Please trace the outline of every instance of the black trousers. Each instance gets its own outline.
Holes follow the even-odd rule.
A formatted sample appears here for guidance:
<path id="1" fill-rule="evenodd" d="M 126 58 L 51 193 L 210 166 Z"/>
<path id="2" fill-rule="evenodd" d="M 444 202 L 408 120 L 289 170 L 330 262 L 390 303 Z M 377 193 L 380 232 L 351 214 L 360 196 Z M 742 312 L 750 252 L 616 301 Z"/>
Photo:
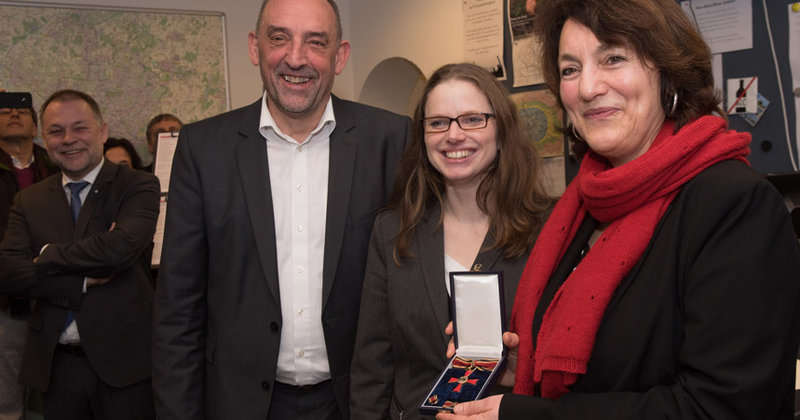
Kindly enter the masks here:
<path id="1" fill-rule="evenodd" d="M 331 381 L 329 380 L 314 385 L 304 386 L 296 386 L 275 382 L 267 420 L 285 420 L 304 419 L 327 420 L 342 420 L 336 401 Z"/>
<path id="2" fill-rule="evenodd" d="M 71 348 L 59 346 L 54 357 L 53 367 L 49 389 L 43 395 L 43 405 L 44 415 L 47 420 L 148 420 L 155 419 L 155 414 L 151 383 L 149 379 L 121 388 L 111 386 L 102 381 L 92 368 L 79 347 Z"/>

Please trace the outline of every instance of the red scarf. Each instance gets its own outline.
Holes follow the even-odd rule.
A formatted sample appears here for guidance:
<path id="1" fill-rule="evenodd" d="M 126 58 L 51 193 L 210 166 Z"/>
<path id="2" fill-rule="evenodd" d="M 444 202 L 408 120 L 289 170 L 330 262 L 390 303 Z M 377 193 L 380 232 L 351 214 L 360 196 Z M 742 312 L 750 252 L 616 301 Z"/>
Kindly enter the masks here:
<path id="1" fill-rule="evenodd" d="M 637 159 L 615 168 L 610 167 L 607 160 L 590 151 L 584 158 L 576 178 L 569 186 L 557 204 L 537 240 L 520 281 L 512 313 L 512 329 L 521 336 L 514 393 L 532 395 L 537 384 L 543 397 L 555 399 L 566 393 L 581 374 L 585 374 L 601 319 L 616 288 L 642 256 L 661 217 L 682 186 L 707 167 L 724 160 L 735 159 L 745 162 L 749 151 L 750 134 L 726 130 L 726 122 L 719 117 L 705 116 L 683 127 L 674 135 L 674 121 L 665 122 L 648 151 Z M 534 355 L 532 326 L 534 313 L 542 293 L 552 274 L 575 235 L 587 211 L 600 222 L 609 223 L 602 235 L 559 289 L 544 314 Z"/>

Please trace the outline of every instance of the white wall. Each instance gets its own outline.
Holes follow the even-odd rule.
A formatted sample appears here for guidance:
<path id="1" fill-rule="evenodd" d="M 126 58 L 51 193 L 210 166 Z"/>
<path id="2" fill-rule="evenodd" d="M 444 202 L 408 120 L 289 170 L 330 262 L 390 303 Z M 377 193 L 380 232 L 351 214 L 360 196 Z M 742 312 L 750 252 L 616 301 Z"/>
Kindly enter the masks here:
<path id="1" fill-rule="evenodd" d="M 417 65 L 426 78 L 438 67 L 446 63 L 463 61 L 463 17 L 461 0 L 349 0 L 349 12 L 352 52 L 350 63 L 353 73 L 353 97 L 358 98 L 369 72 L 385 59 L 396 57 L 404 58 Z"/>

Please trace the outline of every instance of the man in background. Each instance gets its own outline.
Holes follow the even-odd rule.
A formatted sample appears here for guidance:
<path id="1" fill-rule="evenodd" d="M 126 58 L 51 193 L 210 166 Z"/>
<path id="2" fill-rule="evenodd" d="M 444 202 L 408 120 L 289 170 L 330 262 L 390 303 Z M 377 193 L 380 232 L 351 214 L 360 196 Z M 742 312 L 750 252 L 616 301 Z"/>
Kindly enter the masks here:
<path id="1" fill-rule="evenodd" d="M 158 135 L 165 132 L 178 132 L 183 125 L 180 119 L 173 114 L 163 113 L 152 118 L 149 122 L 146 129 L 146 136 L 148 148 L 154 160 L 147 166 L 144 169 L 150 172 L 154 172 L 155 160 L 155 152 Z"/>
<path id="2" fill-rule="evenodd" d="M 10 208 L 16 193 L 20 190 L 26 188 L 58 171 L 57 167 L 50 161 L 45 150 L 33 142 L 37 132 L 37 115 L 33 107 L 31 93 L 10 93 L 0 90 L 0 242 L 4 236 L 7 226 Z M 22 419 L 24 410 L 24 387 L 16 381 L 20 368 L 31 303 L 29 299 L 4 295 L 0 295 L 0 420 Z"/>
<path id="3" fill-rule="evenodd" d="M 150 346 L 153 292 L 149 269 L 152 241 L 159 209 L 159 186 L 155 175 L 110 163 L 103 158 L 103 144 L 108 136 L 108 128 L 94 99 L 82 92 L 63 89 L 53 94 L 43 104 L 41 114 L 42 134 L 49 156 L 62 172 L 19 192 L 11 209 L 7 231 L 0 247 L 0 292 L 37 299 L 30 320 L 19 379 L 24 384 L 40 390 L 43 395 L 44 416 L 48 419 L 154 419 L 150 378 Z"/>
<path id="4" fill-rule="evenodd" d="M 170 184 L 165 236 L 157 290 L 153 344 L 153 383 L 159 419 L 348 419 L 349 375 L 368 243 L 375 214 L 389 198 L 397 164 L 410 131 L 409 118 L 331 96 L 334 79 L 346 66 L 351 44 L 343 40 L 338 9 L 332 0 L 270 0 L 263 2 L 255 30 L 248 37 L 251 62 L 259 67 L 264 87 L 261 99 L 249 106 L 183 127 L 176 150 Z"/>

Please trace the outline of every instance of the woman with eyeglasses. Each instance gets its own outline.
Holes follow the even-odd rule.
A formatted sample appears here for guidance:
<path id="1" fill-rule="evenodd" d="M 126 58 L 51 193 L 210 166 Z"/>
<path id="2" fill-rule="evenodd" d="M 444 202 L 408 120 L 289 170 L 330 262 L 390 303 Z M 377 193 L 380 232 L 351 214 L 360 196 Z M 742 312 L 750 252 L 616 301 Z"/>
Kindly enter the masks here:
<path id="1" fill-rule="evenodd" d="M 425 87 L 414 117 L 413 136 L 401 162 L 393 197 L 387 209 L 378 215 L 373 231 L 364 282 L 355 352 L 351 369 L 351 415 L 353 419 L 420 418 L 418 408 L 448 361 L 445 354 L 450 337 L 444 331 L 449 322 L 449 272 L 503 270 L 505 301 L 511 303 L 528 254 L 552 204 L 540 184 L 538 157 L 532 141 L 522 133 L 516 109 L 505 88 L 485 69 L 471 64 L 449 64 L 435 71 Z M 506 307 L 506 321 L 510 316 L 510 307 Z"/>

